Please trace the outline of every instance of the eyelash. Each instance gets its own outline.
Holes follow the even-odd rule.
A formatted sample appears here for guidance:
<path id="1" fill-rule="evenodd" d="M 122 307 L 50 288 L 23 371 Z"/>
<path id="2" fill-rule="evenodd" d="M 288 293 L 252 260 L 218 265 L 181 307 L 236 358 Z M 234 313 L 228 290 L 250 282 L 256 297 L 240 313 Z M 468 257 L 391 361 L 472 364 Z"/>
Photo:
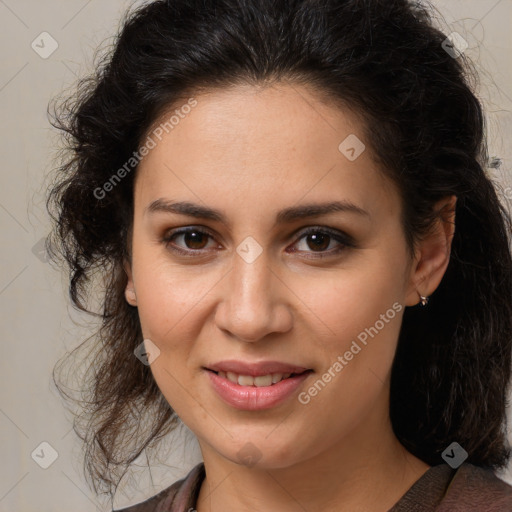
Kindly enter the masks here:
<path id="1" fill-rule="evenodd" d="M 355 243 L 351 237 L 341 232 L 324 227 L 318 227 L 310 227 L 301 232 L 299 237 L 295 243 L 312 234 L 322 234 L 327 235 L 340 244 L 340 248 L 321 253 L 310 253 L 306 251 L 306 254 L 314 254 L 305 257 L 309 259 L 320 259 L 333 256 L 338 254 L 346 249 L 355 247 Z M 170 244 L 175 237 L 193 232 L 213 238 L 209 232 L 195 227 L 187 227 L 170 232 L 163 237 L 161 241 L 171 251 L 183 256 L 193 256 L 193 253 L 203 253 L 208 251 L 208 249 L 193 249 L 185 250 L 177 246 Z M 291 252 L 305 252 L 295 250 Z"/>

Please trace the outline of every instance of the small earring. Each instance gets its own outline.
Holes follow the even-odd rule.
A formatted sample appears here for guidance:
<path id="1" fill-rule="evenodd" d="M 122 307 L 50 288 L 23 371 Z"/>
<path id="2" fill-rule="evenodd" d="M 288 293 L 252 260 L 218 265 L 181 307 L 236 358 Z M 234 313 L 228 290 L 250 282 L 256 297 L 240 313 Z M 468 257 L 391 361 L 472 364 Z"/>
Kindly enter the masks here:
<path id="1" fill-rule="evenodd" d="M 428 304 L 429 298 L 428 296 L 422 296 L 420 293 L 420 303 L 422 306 L 426 306 Z"/>

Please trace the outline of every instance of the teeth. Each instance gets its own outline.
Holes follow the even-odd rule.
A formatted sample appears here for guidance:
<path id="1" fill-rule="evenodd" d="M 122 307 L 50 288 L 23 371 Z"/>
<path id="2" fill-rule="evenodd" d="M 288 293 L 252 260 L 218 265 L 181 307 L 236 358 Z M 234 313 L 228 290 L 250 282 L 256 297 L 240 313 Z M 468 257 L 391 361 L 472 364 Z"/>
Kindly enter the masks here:
<path id="1" fill-rule="evenodd" d="M 259 376 L 256 377 L 244 375 L 238 375 L 232 372 L 227 372 L 219 371 L 218 375 L 229 380 L 234 383 L 244 386 L 254 386 L 258 387 L 269 386 L 277 383 L 286 378 L 290 377 L 291 373 L 276 373 Z"/>
<path id="2" fill-rule="evenodd" d="M 270 375 L 258 376 L 254 378 L 253 379 L 254 385 L 258 387 L 264 386 L 268 386 L 272 385 L 272 375 L 268 374 Z M 240 381 L 240 376 L 239 378 L 239 383 Z"/>
<path id="3" fill-rule="evenodd" d="M 255 381 L 254 377 L 250 376 L 239 375 L 237 380 L 239 385 L 246 386 L 250 386 L 254 385 Z"/>
<path id="4" fill-rule="evenodd" d="M 273 374 L 272 375 L 272 383 L 274 384 L 278 382 L 283 379 L 283 374 L 277 373 Z"/>

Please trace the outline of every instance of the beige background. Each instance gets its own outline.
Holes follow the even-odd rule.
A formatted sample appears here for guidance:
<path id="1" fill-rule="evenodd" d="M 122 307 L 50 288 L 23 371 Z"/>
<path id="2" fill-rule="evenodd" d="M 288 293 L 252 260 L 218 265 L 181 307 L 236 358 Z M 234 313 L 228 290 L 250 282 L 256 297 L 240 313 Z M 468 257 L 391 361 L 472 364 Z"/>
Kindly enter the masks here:
<path id="1" fill-rule="evenodd" d="M 49 99 L 60 92 L 90 67 L 94 49 L 115 31 L 120 16 L 132 2 L 125 0 L 0 0 L 0 105 L 3 121 L 0 129 L 1 167 L 0 176 L 0 214 L 1 236 L 0 307 L 3 352 L 1 360 L 0 419 L 2 458 L 0 469 L 0 511 L 38 512 L 71 510 L 82 511 L 107 510 L 88 488 L 83 477 L 79 443 L 71 429 L 70 417 L 51 383 L 51 371 L 56 360 L 87 336 L 87 319 L 74 312 L 68 305 L 66 283 L 37 253 L 37 248 L 48 227 L 44 204 L 44 176 L 51 167 L 55 136 L 47 121 L 46 108 Z M 450 0 L 434 2 L 446 19 L 445 32 L 460 32 L 469 42 L 468 54 L 477 61 L 482 74 L 479 93 L 488 111 L 490 153 L 503 161 L 501 169 L 491 171 L 501 185 L 504 200 L 512 200 L 512 188 L 510 179 L 512 136 L 512 0 Z M 195 439 L 185 426 L 182 436 L 177 436 L 172 456 L 161 455 L 164 463 L 150 473 L 141 469 L 131 472 L 132 482 L 136 480 L 140 489 L 131 489 L 129 478 L 115 499 L 116 508 L 138 502 L 185 475 L 201 458 Z M 59 46 L 47 59 L 41 58 L 30 45 L 43 32 L 49 32 Z M 41 455 L 41 442 L 48 442 L 59 455 L 48 469 L 43 469 L 30 457 L 34 450 Z M 499 476 L 512 483 L 512 470 Z M 43 446 L 44 453 L 47 461 L 51 450 Z"/>

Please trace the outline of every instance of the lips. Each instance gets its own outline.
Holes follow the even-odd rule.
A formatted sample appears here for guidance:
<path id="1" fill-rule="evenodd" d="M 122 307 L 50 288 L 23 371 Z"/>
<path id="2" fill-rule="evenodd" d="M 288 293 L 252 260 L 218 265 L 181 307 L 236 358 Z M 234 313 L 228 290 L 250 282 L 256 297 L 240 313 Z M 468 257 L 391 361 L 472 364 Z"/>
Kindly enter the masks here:
<path id="1" fill-rule="evenodd" d="M 232 360 L 223 360 L 203 367 L 214 392 L 227 404 L 237 409 L 257 411 L 274 407 L 290 398 L 308 377 L 313 373 L 313 369 L 286 362 L 276 361 L 264 361 L 252 362 Z"/>
<path id="2" fill-rule="evenodd" d="M 233 408 L 250 411 L 255 411 L 269 409 L 283 403 L 291 398 L 313 371 L 308 370 L 294 376 L 293 374 L 288 378 L 282 380 L 274 384 L 261 386 L 243 385 L 235 383 L 211 370 L 206 369 L 204 371 L 213 390 L 224 402 Z"/>

